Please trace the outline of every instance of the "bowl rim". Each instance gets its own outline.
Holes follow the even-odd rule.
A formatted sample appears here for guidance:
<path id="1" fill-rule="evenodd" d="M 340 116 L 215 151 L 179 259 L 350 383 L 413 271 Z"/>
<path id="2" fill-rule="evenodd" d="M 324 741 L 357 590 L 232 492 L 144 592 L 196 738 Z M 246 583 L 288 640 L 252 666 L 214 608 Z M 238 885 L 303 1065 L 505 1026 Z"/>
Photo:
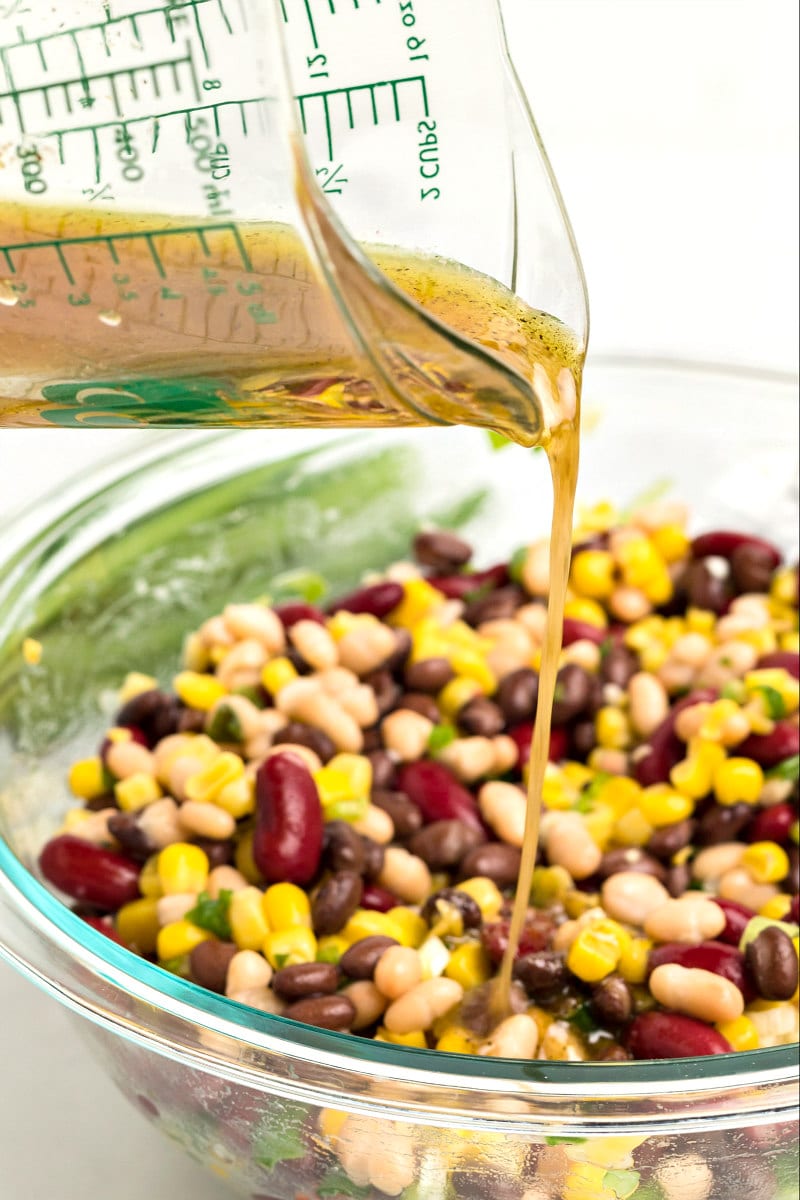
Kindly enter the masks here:
<path id="1" fill-rule="evenodd" d="M 607 1097 L 707 1095 L 793 1082 L 797 1079 L 798 1044 L 716 1056 L 610 1064 L 491 1059 L 403 1047 L 309 1027 L 283 1017 L 262 1013 L 179 978 L 107 939 L 76 916 L 27 870 L 0 836 L 0 888 L 13 912 L 47 941 L 56 942 L 87 970 L 128 994 L 180 1020 L 235 1040 L 243 1050 L 265 1051 L 306 1062 L 325 1063 L 344 1073 L 383 1077 L 402 1085 L 457 1089 L 462 1093 L 508 1092 L 534 1086 L 536 1095 L 549 1090 L 560 1098 L 586 1098 L 587 1079 Z M 158 471 L 167 460 L 190 456 L 241 432 L 227 431 L 158 434 L 144 450 L 125 457 L 122 473 L 116 456 L 99 461 L 87 476 L 76 477 L 15 514 L 15 527 L 24 532 L 24 539 L 0 565 L 0 580 L 12 578 L 33 551 L 73 522 L 101 495 L 107 500 L 135 476 Z M 590 355 L 589 369 L 648 373 L 666 371 L 695 378 L 734 378 L 777 391 L 798 386 L 796 374 L 680 359 L 621 354 Z M 0 937 L 0 954 L 58 998 L 97 1022 L 108 1023 L 108 1010 L 68 990 L 62 982 L 25 959 Z M 352 443 L 361 433 L 325 431 L 331 441 L 345 439 Z M 144 1029 L 138 1038 L 156 1042 L 156 1031 Z"/>

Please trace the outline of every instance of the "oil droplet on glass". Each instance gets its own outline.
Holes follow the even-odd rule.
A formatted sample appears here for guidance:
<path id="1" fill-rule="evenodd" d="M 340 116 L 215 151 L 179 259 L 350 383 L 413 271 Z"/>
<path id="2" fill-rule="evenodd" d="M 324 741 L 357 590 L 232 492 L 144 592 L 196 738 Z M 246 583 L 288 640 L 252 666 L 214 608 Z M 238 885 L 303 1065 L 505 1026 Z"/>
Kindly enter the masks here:
<path id="1" fill-rule="evenodd" d="M 6 279 L 0 279 L 0 304 L 10 307 L 15 306 L 20 298 L 11 281 Z"/>
<path id="2" fill-rule="evenodd" d="M 111 327 L 118 327 L 122 322 L 122 316 L 119 312 L 112 310 L 104 310 L 98 314 L 99 321 L 105 325 Z"/>

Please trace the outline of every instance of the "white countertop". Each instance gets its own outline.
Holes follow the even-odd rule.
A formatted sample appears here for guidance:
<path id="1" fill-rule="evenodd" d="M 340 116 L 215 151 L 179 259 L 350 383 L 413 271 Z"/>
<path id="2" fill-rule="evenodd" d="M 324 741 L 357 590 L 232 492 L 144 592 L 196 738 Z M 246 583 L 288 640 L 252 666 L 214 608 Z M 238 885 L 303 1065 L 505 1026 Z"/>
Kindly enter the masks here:
<path id="1" fill-rule="evenodd" d="M 571 214 L 590 282 L 594 349 L 631 349 L 796 370 L 797 361 L 797 7 L 793 0 L 597 0 L 504 0 L 512 45 Z M 0 964 L 0 1060 L 3 1065 L 4 1120 L 0 1121 L 1 1194 L 4 1200 L 137 1200 L 145 1196 L 222 1200 L 226 1191 L 159 1136 L 120 1098 L 95 1061 L 89 1058 L 63 1010 L 6 966 Z M 137 435 L 118 433 L 4 432 L 0 441 L 0 514 L 112 450 L 124 451 Z"/>

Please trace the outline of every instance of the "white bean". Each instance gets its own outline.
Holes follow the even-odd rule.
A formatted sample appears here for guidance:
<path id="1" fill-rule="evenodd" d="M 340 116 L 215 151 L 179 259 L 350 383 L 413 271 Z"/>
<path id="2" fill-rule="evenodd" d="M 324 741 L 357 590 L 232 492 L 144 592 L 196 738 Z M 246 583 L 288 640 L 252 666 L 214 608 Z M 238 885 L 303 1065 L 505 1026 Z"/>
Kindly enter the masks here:
<path id="1" fill-rule="evenodd" d="M 443 1016 L 462 1000 L 463 994 L 463 987 L 455 981 L 444 977 L 436 977 L 421 982 L 393 1003 L 386 1012 L 384 1019 L 385 1026 L 391 1033 L 404 1034 L 429 1029 L 439 1017 Z"/>
<path id="2" fill-rule="evenodd" d="M 389 947 L 380 957 L 375 968 L 374 977 L 375 985 L 383 996 L 387 997 L 389 1001 L 395 1001 L 408 992 L 420 982 L 422 977 L 422 965 L 419 953 L 414 948 L 399 946 Z"/>
<path id="3" fill-rule="evenodd" d="M 372 618 L 367 620 L 362 620 L 338 641 L 339 662 L 360 677 L 364 676 L 381 667 L 392 655 L 397 645 L 396 636 L 393 630 L 376 619 Z"/>
<path id="4" fill-rule="evenodd" d="M 400 708 L 389 714 L 384 720 L 381 727 L 385 749 L 395 754 L 403 762 L 411 762 L 420 759 L 425 753 L 434 724 L 427 718 L 412 710 Z"/>
<path id="5" fill-rule="evenodd" d="M 602 906 L 612 918 L 628 924 L 641 927 L 650 913 L 664 905 L 670 898 L 669 892 L 658 879 L 645 873 L 630 871 L 623 871 L 612 875 L 604 881 L 601 892 Z"/>
<path id="6" fill-rule="evenodd" d="M 226 978 L 226 994 L 230 996 L 235 993 L 268 986 L 272 980 L 273 970 L 271 966 L 263 956 L 254 950 L 240 950 L 232 957 L 228 966 Z"/>
<path id="7" fill-rule="evenodd" d="M 575 881 L 590 877 L 598 868 L 602 859 L 602 852 L 590 833 L 579 814 L 569 812 L 549 814 L 550 819 L 542 828 L 545 840 L 545 848 L 550 864 L 564 867 Z"/>
<path id="8" fill-rule="evenodd" d="M 222 616 L 226 627 L 238 640 L 251 639 L 260 642 L 272 657 L 279 654 L 285 649 L 286 639 L 283 624 L 275 612 L 266 606 L 257 604 L 227 605 Z"/>
<path id="9" fill-rule="evenodd" d="M 366 684 L 357 684 L 356 686 L 343 692 L 338 696 L 338 700 L 343 710 L 363 729 L 369 728 L 377 722 L 380 716 L 376 696 L 372 687 Z"/>
<path id="10" fill-rule="evenodd" d="M 715 938 L 725 928 L 726 916 L 722 909 L 710 899 L 699 894 L 690 892 L 677 899 L 671 899 L 648 915 L 644 923 L 645 933 L 655 941 L 664 942 L 680 942 L 686 944 L 698 944 Z"/>
<path id="11" fill-rule="evenodd" d="M 694 879 L 704 883 L 716 882 L 728 871 L 739 866 L 746 849 L 744 844 L 737 842 L 727 842 L 711 846 L 701 850 L 691 864 L 692 875 Z"/>
<path id="12" fill-rule="evenodd" d="M 391 846 L 385 852 L 383 865 L 377 881 L 379 885 L 406 902 L 413 904 L 421 904 L 431 892 L 433 887 L 430 871 L 425 862 L 419 857 L 400 847 Z"/>
<path id="13" fill-rule="evenodd" d="M 275 698 L 275 706 L 286 716 L 321 729 L 330 737 L 340 751 L 359 754 L 363 746 L 363 735 L 358 725 L 341 707 L 334 699 L 325 693 L 314 679 L 300 678 L 286 685 Z"/>
<path id="14" fill-rule="evenodd" d="M 191 801 L 186 801 L 179 810 L 178 818 L 184 830 L 190 835 L 215 840 L 225 840 L 231 838 L 236 830 L 236 822 L 232 815 L 215 804 Z"/>
<path id="15" fill-rule="evenodd" d="M 229 650 L 217 669 L 216 676 L 221 685 L 230 691 L 240 688 L 259 684 L 262 668 L 268 660 L 268 652 L 262 643 L 253 638 L 239 642 Z"/>
<path id="16" fill-rule="evenodd" d="M 460 781 L 470 783 L 491 773 L 494 769 L 496 754 L 492 739 L 480 735 L 466 738 L 459 738 L 447 745 L 438 755 L 439 760 L 455 774 Z"/>
<path id="17" fill-rule="evenodd" d="M 184 839 L 184 833 L 179 818 L 179 810 L 175 800 L 170 797 L 166 797 L 146 807 L 138 813 L 138 825 L 150 843 L 158 850 Z"/>
<path id="18" fill-rule="evenodd" d="M 177 893 L 161 897 L 157 900 L 156 909 L 158 922 L 161 927 L 182 920 L 190 910 L 196 906 L 198 897 L 196 893 Z"/>
<path id="19" fill-rule="evenodd" d="M 662 722 L 669 711 L 669 699 L 663 683 L 655 676 L 646 672 L 639 672 L 630 679 L 627 690 L 630 704 L 629 715 L 634 729 L 641 737 L 649 737 Z"/>
<path id="20" fill-rule="evenodd" d="M 721 898 L 739 903 L 758 912 L 775 896 L 779 893 L 778 887 L 771 883 L 761 884 L 754 882 L 747 870 L 742 867 L 736 867 L 726 872 L 720 879 L 717 886 L 718 893 Z"/>
<path id="21" fill-rule="evenodd" d="M 315 620 L 301 620 L 293 625 L 289 632 L 289 640 L 305 661 L 315 670 L 324 670 L 337 666 L 339 659 L 338 647 L 328 630 Z"/>
<path id="22" fill-rule="evenodd" d="M 499 781 L 492 781 L 483 785 L 479 793 L 479 803 L 481 814 L 486 822 L 503 842 L 516 847 L 521 847 L 523 843 L 527 808 L 527 800 L 520 788 L 512 784 Z"/>
<path id="23" fill-rule="evenodd" d="M 153 754 L 144 746 L 132 740 L 112 741 L 106 750 L 105 761 L 109 771 L 118 779 L 125 779 L 137 774 L 155 775 L 155 760 Z"/>
<path id="24" fill-rule="evenodd" d="M 740 990 L 733 982 L 707 970 L 696 968 L 687 968 L 675 963 L 665 963 L 655 968 L 649 978 L 648 986 L 653 996 L 665 1007 L 713 1024 L 737 1019 L 744 1013 L 744 999 Z"/>
<path id="25" fill-rule="evenodd" d="M 394 824 L 389 814 L 375 805 L 370 804 L 363 815 L 357 820 L 352 823 L 352 828 L 358 833 L 382 845 L 388 845 L 393 841 L 395 834 Z"/>
<path id="26" fill-rule="evenodd" d="M 361 980 L 354 982 L 343 988 L 339 994 L 346 996 L 353 1002 L 357 1014 L 351 1023 L 350 1029 L 356 1031 L 366 1028 L 379 1020 L 387 1006 L 388 1000 L 371 980 Z"/>
<path id="27" fill-rule="evenodd" d="M 496 1058 L 504 1058 L 527 1059 L 535 1056 L 539 1041 L 539 1031 L 536 1021 L 528 1014 L 515 1014 L 500 1023 L 478 1051 L 479 1055 Z"/>
<path id="28" fill-rule="evenodd" d="M 206 889 L 211 899 L 218 899 L 223 890 L 234 892 L 242 890 L 249 886 L 244 876 L 234 867 L 227 865 L 222 865 L 212 869 L 209 874 Z"/>
<path id="29" fill-rule="evenodd" d="M 685 1154 L 668 1160 L 657 1167 L 655 1174 L 666 1200 L 707 1200 L 712 1190 L 714 1181 L 713 1171 L 704 1158 L 696 1154 Z"/>

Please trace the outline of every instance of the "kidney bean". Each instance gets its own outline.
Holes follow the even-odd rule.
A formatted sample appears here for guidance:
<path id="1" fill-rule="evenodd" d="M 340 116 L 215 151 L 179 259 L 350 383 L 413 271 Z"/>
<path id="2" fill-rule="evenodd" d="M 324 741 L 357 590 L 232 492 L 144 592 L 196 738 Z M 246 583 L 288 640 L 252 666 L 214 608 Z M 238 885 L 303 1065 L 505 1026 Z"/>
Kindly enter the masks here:
<path id="1" fill-rule="evenodd" d="M 324 765 L 337 753 L 337 748 L 331 739 L 321 730 L 301 722 L 293 721 L 273 735 L 273 745 L 288 744 L 304 746 L 316 753 Z"/>
<path id="2" fill-rule="evenodd" d="M 432 657 L 406 666 L 404 676 L 406 687 L 413 692 L 420 692 L 428 694 L 436 694 L 455 678 L 455 673 L 447 658 L 441 657 Z"/>
<path id="3" fill-rule="evenodd" d="M 392 612 L 403 600 L 404 590 L 401 584 L 391 581 L 386 581 L 358 589 L 330 605 L 328 611 L 332 613 L 340 611 L 372 615 L 382 620 Z"/>
<path id="4" fill-rule="evenodd" d="M 624 1044 L 635 1059 L 656 1059 L 704 1056 L 731 1052 L 732 1048 L 726 1039 L 712 1027 L 693 1018 L 671 1012 L 649 1011 L 636 1016 L 626 1032 Z"/>
<path id="5" fill-rule="evenodd" d="M 745 546 L 759 549 L 767 560 L 771 561 L 772 569 L 778 568 L 782 560 L 782 554 L 773 544 L 763 539 L 737 531 L 715 530 L 699 536 L 692 541 L 691 551 L 694 558 L 720 557 L 730 561 L 735 552 Z"/>
<path id="6" fill-rule="evenodd" d="M 341 1032 L 349 1030 L 356 1015 L 355 1005 L 347 996 L 341 994 L 314 997 L 299 1000 L 289 1006 L 285 1011 L 284 1016 L 302 1023 L 324 1029 Z"/>
<path id="7" fill-rule="evenodd" d="M 481 911 L 476 901 L 466 893 L 452 888 L 444 888 L 435 893 L 428 898 L 421 910 L 421 917 L 433 927 L 441 918 L 443 908 L 446 913 L 447 908 L 455 908 L 461 917 L 464 930 L 479 929 L 482 924 L 482 916 Z"/>
<path id="8" fill-rule="evenodd" d="M 723 577 L 703 559 L 688 563 L 679 583 L 686 592 L 689 605 L 721 615 L 728 611 L 733 592 L 727 572 Z"/>
<path id="9" fill-rule="evenodd" d="M 686 748 L 674 732 L 676 718 L 680 712 L 699 703 L 712 702 L 718 694 L 710 689 L 701 689 L 694 692 L 672 706 L 671 711 L 645 744 L 650 752 L 637 761 L 635 771 L 637 781 L 644 787 L 659 783 L 667 782 L 672 768 L 685 757 Z"/>
<path id="10" fill-rule="evenodd" d="M 410 837 L 415 834 L 421 829 L 423 822 L 421 810 L 402 792 L 377 788 L 372 791 L 372 803 L 387 812 L 392 819 L 397 837 L 403 839 Z"/>
<path id="11" fill-rule="evenodd" d="M 763 929 L 754 940 L 748 943 L 745 953 L 746 963 L 759 996 L 769 1001 L 785 1001 L 791 999 L 798 987 L 798 957 L 791 939 L 785 931 L 774 925 Z"/>
<path id="12" fill-rule="evenodd" d="M 758 662 L 757 669 L 783 669 L 796 679 L 800 679 L 800 654 L 788 651 L 778 651 L 764 656 Z"/>
<path id="13" fill-rule="evenodd" d="M 416 561 L 422 565 L 445 572 L 462 567 L 470 561 L 473 553 L 471 545 L 450 531 L 436 530 L 425 530 L 416 535 L 413 542 L 413 551 Z"/>
<path id="14" fill-rule="evenodd" d="M 563 644 L 565 648 L 579 641 L 588 640 L 596 645 L 600 646 L 606 641 L 608 636 L 607 631 L 589 623 L 571 618 L 565 618 L 563 625 Z"/>
<path id="15" fill-rule="evenodd" d="M 794 809 L 788 804 L 780 804 L 773 807 L 764 809 L 757 813 L 748 830 L 748 839 L 753 842 L 769 841 L 781 844 L 788 840 L 791 827 L 797 819 Z"/>
<path id="16" fill-rule="evenodd" d="M 621 688 L 625 689 L 633 676 L 639 672 L 640 666 L 638 655 L 624 644 L 618 643 L 610 647 L 601 660 L 599 671 L 599 675 L 603 683 L 612 684 Z"/>
<path id="17" fill-rule="evenodd" d="M 287 966 L 277 971 L 272 980 L 272 989 L 284 1000 L 297 1000 L 316 994 L 332 994 L 336 992 L 339 981 L 339 973 L 337 967 L 333 964 L 321 962 L 310 962 Z"/>
<path id="18" fill-rule="evenodd" d="M 403 765 L 398 772 L 398 786 L 420 810 L 426 822 L 453 819 L 462 821 L 467 825 L 479 831 L 484 831 L 475 799 L 455 778 L 445 767 L 438 763 L 429 761 L 416 761 Z"/>
<path id="19" fill-rule="evenodd" d="M 732 576 L 737 589 L 742 593 L 765 593 L 769 591 L 774 569 L 773 549 L 766 549 L 755 543 L 748 543 L 737 547 L 733 552 L 730 559 Z"/>
<path id="20" fill-rule="evenodd" d="M 468 852 L 460 862 L 458 874 L 461 879 L 484 877 L 491 879 L 501 890 L 515 885 L 518 878 L 521 861 L 521 851 L 517 848 L 503 843 L 491 842 L 476 847 Z"/>
<path id="21" fill-rule="evenodd" d="M 605 853 L 602 858 L 597 873 L 602 881 L 620 872 L 632 872 L 650 875 L 664 883 L 666 876 L 666 869 L 657 859 L 638 848 L 617 848 Z"/>
<path id="22" fill-rule="evenodd" d="M 371 883 L 364 886 L 361 902 L 361 907 L 370 911 L 386 913 L 400 904 L 399 898 L 379 885 Z"/>
<path id="23" fill-rule="evenodd" d="M 554 951 L 541 950 L 518 957 L 514 964 L 513 975 L 515 979 L 522 983 L 529 996 L 536 1000 L 543 1000 L 561 991 L 569 981 L 570 976 L 564 956 Z"/>
<path id="24" fill-rule="evenodd" d="M 424 717 L 435 725 L 440 721 L 440 710 L 433 697 L 424 693 L 405 693 L 398 699 L 397 710 L 409 710 L 415 712 Z"/>
<path id="25" fill-rule="evenodd" d="M 376 935 L 359 940 L 355 943 L 342 955 L 339 965 L 343 973 L 349 978 L 355 980 L 372 980 L 375 968 L 379 959 L 388 947 L 400 944 L 391 937 Z"/>
<path id="26" fill-rule="evenodd" d="M 591 1006 L 601 1025 L 615 1027 L 625 1024 L 630 1018 L 633 1012 L 633 999 L 631 991 L 625 980 L 618 976 L 610 975 L 594 986 L 592 990 Z"/>
<path id="27" fill-rule="evenodd" d="M 434 871 L 449 869 L 461 862 L 468 852 L 481 845 L 486 840 L 483 832 L 458 820 L 435 821 L 421 829 L 410 838 L 408 848 L 411 853 L 418 856 Z"/>
<path id="28" fill-rule="evenodd" d="M 135 814 L 121 811 L 108 816 L 108 831 L 120 844 L 128 855 L 138 862 L 142 863 L 154 853 L 157 849 L 141 826 Z"/>
<path id="29" fill-rule="evenodd" d="M 334 872 L 350 871 L 360 875 L 364 873 L 366 858 L 363 840 L 347 821 L 333 821 L 325 824 L 323 838 L 323 851 L 325 864 Z"/>
<path id="30" fill-rule="evenodd" d="M 496 695 L 496 701 L 507 723 L 511 725 L 531 719 L 535 714 L 538 697 L 539 679 L 538 673 L 530 668 L 521 668 L 503 677 Z"/>
<path id="31" fill-rule="evenodd" d="M 507 732 L 517 746 L 519 755 L 518 767 L 520 772 L 529 761 L 531 752 L 533 729 L 533 723 L 527 722 L 510 728 Z M 552 728 L 548 758 L 552 762 L 560 762 L 565 758 L 569 742 L 569 731 L 565 728 Z"/>
<path id="32" fill-rule="evenodd" d="M 741 991 L 747 1003 L 756 997 L 745 969 L 745 958 L 738 948 L 720 941 L 708 941 L 697 945 L 688 945 L 680 943 L 665 943 L 654 947 L 650 952 L 648 966 L 649 973 L 664 964 L 671 963 L 688 968 L 699 968 L 720 976 L 732 983 Z"/>
<path id="33" fill-rule="evenodd" d="M 373 689 L 375 696 L 379 717 L 383 717 L 397 706 L 401 691 L 400 685 L 396 682 L 390 670 L 385 667 L 365 676 L 362 682 Z"/>
<path id="34" fill-rule="evenodd" d="M 689 818 L 655 830 L 646 846 L 647 852 L 657 858 L 669 861 L 677 853 L 691 843 L 695 835 L 696 825 L 693 819 Z"/>
<path id="35" fill-rule="evenodd" d="M 360 875 L 352 871 L 339 871 L 324 882 L 312 902 L 312 922 L 315 933 L 320 937 L 338 933 L 357 910 L 362 900 L 363 884 Z"/>
<path id="36" fill-rule="evenodd" d="M 555 923 L 553 917 L 545 911 L 530 909 L 522 930 L 516 956 L 517 959 L 536 951 L 544 950 L 553 934 Z M 507 947 L 510 924 L 510 918 L 503 919 L 483 926 L 481 940 L 490 957 L 495 964 L 499 964 Z"/>
<path id="37" fill-rule="evenodd" d="M 253 855 L 256 866 L 267 883 L 289 882 L 301 885 L 310 883 L 316 874 L 321 860 L 323 843 L 323 815 L 318 793 L 312 776 L 306 765 L 297 757 L 288 752 L 272 755 L 262 764 L 256 775 L 256 813 L 253 842 Z"/>
<path id="38" fill-rule="evenodd" d="M 719 897 L 714 897 L 714 901 L 722 910 L 726 918 L 726 925 L 717 936 L 718 941 L 738 947 L 748 923 L 756 914 L 750 909 L 734 901 L 723 899 Z"/>
<path id="39" fill-rule="evenodd" d="M 368 836 L 360 834 L 365 857 L 363 872 L 366 879 L 373 880 L 381 874 L 384 864 L 386 847 Z"/>
<path id="40" fill-rule="evenodd" d="M 119 936 L 113 926 L 107 918 L 86 915 L 81 918 L 87 925 L 106 936 L 110 940 L 123 947 L 128 948 Z"/>
<path id="41" fill-rule="evenodd" d="M 696 826 L 695 840 L 698 845 L 706 847 L 735 841 L 753 817 L 753 807 L 743 803 L 727 806 L 723 806 L 713 803 L 699 819 Z"/>
<path id="42" fill-rule="evenodd" d="M 109 912 L 116 912 L 122 905 L 139 897 L 139 865 L 130 859 L 110 850 L 103 849 L 73 835 L 63 834 L 50 840 L 44 848 L 39 859 L 39 866 L 45 878 L 58 889 L 77 900 L 89 903 Z"/>
<path id="43" fill-rule="evenodd" d="M 507 564 L 498 564 L 486 570 L 470 574 L 464 574 L 430 577 L 428 581 L 431 585 L 450 599 L 463 599 L 471 593 L 480 591 L 484 589 L 499 588 L 508 583 L 509 577 Z"/>
<path id="44" fill-rule="evenodd" d="M 506 720 L 499 706 L 485 696 L 477 696 L 462 707 L 459 711 L 457 717 L 457 722 L 461 731 L 468 735 L 492 737 L 501 732 L 505 728 Z"/>
<path id="45" fill-rule="evenodd" d="M 477 627 L 484 623 L 496 620 L 511 619 L 527 598 L 520 588 L 514 584 L 491 591 L 488 595 L 476 598 L 468 603 L 462 618 L 473 627 Z"/>
<path id="46" fill-rule="evenodd" d="M 234 942 L 226 942 L 210 939 L 197 944 L 190 953 L 189 963 L 192 979 L 199 985 L 221 994 L 225 993 L 228 968 L 231 960 L 238 951 Z"/>
<path id="47" fill-rule="evenodd" d="M 301 621 L 308 620 L 325 625 L 325 614 L 315 606 L 301 602 L 289 602 L 275 606 L 274 611 L 287 631 Z"/>
<path id="48" fill-rule="evenodd" d="M 585 711 L 591 695 L 591 677 L 585 669 L 574 663 L 568 663 L 558 671 L 553 708 L 553 723 L 557 726 L 565 724 Z"/>
<path id="49" fill-rule="evenodd" d="M 787 720 L 777 722 L 771 733 L 760 735 L 752 734 L 736 749 L 737 756 L 751 758 L 767 769 L 776 766 L 786 759 L 797 755 L 800 751 L 800 727 Z"/>

